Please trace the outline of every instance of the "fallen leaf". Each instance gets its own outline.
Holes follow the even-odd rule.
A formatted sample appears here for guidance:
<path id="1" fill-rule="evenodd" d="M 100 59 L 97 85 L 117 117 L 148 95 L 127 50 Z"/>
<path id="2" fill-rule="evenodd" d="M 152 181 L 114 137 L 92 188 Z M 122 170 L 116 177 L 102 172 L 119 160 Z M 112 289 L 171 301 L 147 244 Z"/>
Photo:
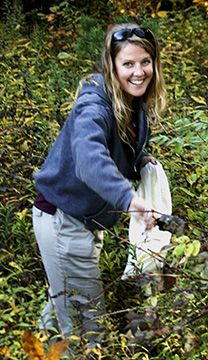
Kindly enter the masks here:
<path id="1" fill-rule="evenodd" d="M 68 341 L 64 340 L 58 342 L 53 344 L 50 349 L 50 350 L 47 354 L 45 358 L 45 360 L 59 360 L 61 356 L 62 353 L 66 350 L 69 343 Z"/>
<path id="2" fill-rule="evenodd" d="M 23 338 L 23 347 L 25 351 L 29 356 L 28 360 L 43 360 L 44 353 L 44 349 L 43 345 L 40 340 L 26 330 L 24 333 Z"/>
<path id="3" fill-rule="evenodd" d="M 5 355 L 7 352 L 8 348 L 9 347 L 5 346 L 1 349 L 0 350 L 0 354 Z"/>

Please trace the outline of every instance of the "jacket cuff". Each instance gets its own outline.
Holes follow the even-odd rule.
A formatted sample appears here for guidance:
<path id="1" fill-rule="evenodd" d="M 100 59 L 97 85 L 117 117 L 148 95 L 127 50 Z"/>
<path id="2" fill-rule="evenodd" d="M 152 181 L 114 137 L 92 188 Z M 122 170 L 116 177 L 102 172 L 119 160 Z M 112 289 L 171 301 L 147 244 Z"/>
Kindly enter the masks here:
<path id="1" fill-rule="evenodd" d="M 146 151 L 142 151 L 141 153 L 137 158 L 135 163 L 137 171 L 138 172 L 140 172 L 140 165 L 141 161 L 144 156 L 150 156 L 150 154 L 145 152 Z"/>
<path id="2" fill-rule="evenodd" d="M 132 200 L 136 194 L 136 192 L 134 191 L 132 191 L 129 197 L 128 198 L 128 199 L 125 203 L 123 207 L 124 211 L 128 211 L 128 209 Z"/>

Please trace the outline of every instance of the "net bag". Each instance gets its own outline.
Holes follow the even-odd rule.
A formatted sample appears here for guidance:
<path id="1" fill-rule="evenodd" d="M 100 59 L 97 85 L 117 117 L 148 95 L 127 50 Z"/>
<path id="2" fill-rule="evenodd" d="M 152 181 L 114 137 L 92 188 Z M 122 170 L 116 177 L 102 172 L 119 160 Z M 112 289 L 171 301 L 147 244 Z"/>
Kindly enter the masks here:
<path id="1" fill-rule="evenodd" d="M 134 245 L 130 251 L 128 256 L 128 260 L 123 274 L 122 279 L 132 276 L 139 272 L 150 273 L 158 272 L 161 268 L 163 264 L 162 259 L 157 255 L 162 251 L 160 250 L 170 244 L 171 237 L 171 233 L 167 231 L 161 231 L 157 225 L 152 230 L 145 230 L 145 222 L 142 220 L 137 220 L 132 213 L 130 218 L 129 227 L 129 242 Z M 154 213 L 155 218 L 159 218 L 163 214 L 171 215 L 172 209 L 172 200 L 167 177 L 161 163 L 157 162 L 157 166 L 149 162 L 145 165 L 141 171 L 141 179 L 137 191 L 138 196 L 146 200 L 151 208 L 160 214 Z M 160 253 L 164 257 L 164 253 Z"/>

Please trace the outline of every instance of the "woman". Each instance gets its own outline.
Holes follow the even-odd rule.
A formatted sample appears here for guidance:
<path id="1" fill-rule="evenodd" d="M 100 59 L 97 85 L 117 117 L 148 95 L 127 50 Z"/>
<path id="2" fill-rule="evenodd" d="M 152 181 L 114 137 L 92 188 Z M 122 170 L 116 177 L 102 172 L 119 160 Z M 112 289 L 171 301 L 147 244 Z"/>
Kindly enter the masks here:
<path id="1" fill-rule="evenodd" d="M 71 311 L 75 312 L 75 305 L 79 304 L 82 308 L 84 332 L 93 331 L 88 339 L 93 342 L 99 331 L 99 324 L 88 319 L 104 311 L 104 299 L 99 267 L 99 259 L 102 246 L 102 229 L 112 227 L 119 218 L 119 210 L 132 212 L 135 217 L 144 219 L 147 228 L 152 228 L 154 221 L 151 210 L 143 199 L 139 198 L 129 180 L 139 176 L 139 171 L 149 161 L 156 165 L 156 160 L 144 151 L 149 139 L 149 128 L 148 111 L 152 105 L 152 110 L 157 118 L 165 103 L 165 90 L 160 61 L 160 52 L 158 44 L 151 30 L 139 28 L 137 24 L 120 24 L 110 28 L 106 34 L 102 58 L 102 73 L 95 74 L 83 80 L 77 93 L 77 98 L 68 118 L 46 159 L 42 167 L 34 176 L 39 193 L 33 208 L 33 219 L 34 229 L 50 286 L 49 301 L 43 312 L 43 328 L 55 327 L 65 335 L 71 334 L 73 323 Z M 56 313 L 56 318 L 50 318 L 54 308 Z M 90 311 L 91 307 L 96 305 L 96 311 Z"/>

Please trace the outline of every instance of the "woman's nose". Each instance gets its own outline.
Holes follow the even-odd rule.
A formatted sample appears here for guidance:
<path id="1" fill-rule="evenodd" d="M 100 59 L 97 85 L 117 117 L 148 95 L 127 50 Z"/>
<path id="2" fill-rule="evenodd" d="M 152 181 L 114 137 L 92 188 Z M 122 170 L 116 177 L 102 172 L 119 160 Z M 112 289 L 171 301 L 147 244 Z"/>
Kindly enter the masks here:
<path id="1" fill-rule="evenodd" d="M 142 65 L 139 65 L 135 66 L 134 70 L 134 74 L 135 76 L 139 76 L 144 75 L 144 71 L 141 66 Z"/>

